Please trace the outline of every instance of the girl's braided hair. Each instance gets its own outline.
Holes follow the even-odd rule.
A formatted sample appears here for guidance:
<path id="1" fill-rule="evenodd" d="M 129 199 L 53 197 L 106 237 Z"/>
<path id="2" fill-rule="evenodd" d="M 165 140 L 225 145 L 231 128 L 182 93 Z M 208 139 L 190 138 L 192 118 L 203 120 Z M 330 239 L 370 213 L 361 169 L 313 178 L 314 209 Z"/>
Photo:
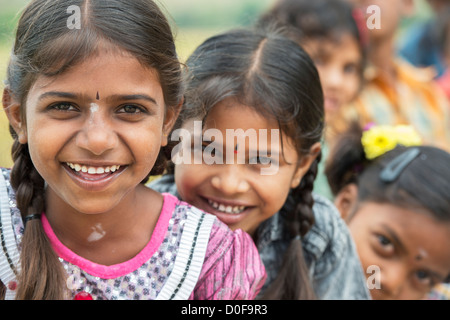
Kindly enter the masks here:
<path id="1" fill-rule="evenodd" d="M 14 101 L 20 104 L 22 120 L 22 124 L 26 124 L 25 113 L 27 94 L 33 84 L 39 76 L 57 76 L 76 64 L 97 53 L 105 45 L 130 53 L 146 67 L 155 69 L 158 73 L 163 92 L 166 108 L 176 107 L 182 99 L 183 90 L 180 63 L 177 57 L 173 36 L 170 26 L 164 15 L 155 3 L 150 0 L 121 1 L 117 0 L 32 0 L 25 9 L 20 18 L 17 29 L 15 42 L 8 69 L 6 87 Z M 21 244 L 21 257 L 16 298 L 41 300 L 68 298 L 68 293 L 65 287 L 65 272 L 50 244 L 39 219 L 27 221 Z M 28 144 L 21 144 L 11 125 L 10 131 L 14 140 L 12 149 L 13 167 L 11 171 L 11 185 L 15 191 L 17 203 L 23 218 L 29 215 L 42 213 L 45 209 L 45 182 L 34 166 L 28 148 Z M 67 25 L 69 6 L 79 6 L 82 16 L 82 29 L 70 29 Z M 165 165 L 165 153 L 162 149 L 153 170 L 150 174 L 160 174 Z"/>
<path id="2" fill-rule="evenodd" d="M 205 119 L 212 108 L 228 97 L 232 97 L 242 104 L 253 108 L 260 114 L 267 118 L 276 120 L 282 133 L 292 140 L 300 158 L 309 154 L 312 146 L 321 140 L 324 122 L 323 95 L 318 73 L 311 59 L 298 44 L 282 35 L 282 30 L 272 24 L 264 27 L 232 30 L 209 38 L 196 49 L 186 62 L 187 66 L 185 103 L 174 129 L 180 128 L 184 122 L 190 119 Z M 267 291 L 265 298 L 280 299 L 314 298 L 315 296 L 310 283 L 301 243 L 298 239 L 307 233 L 314 223 L 312 189 L 321 155 L 314 162 L 298 187 L 292 190 L 281 212 L 290 235 L 291 245 L 285 253 L 285 261 L 277 279 Z"/>

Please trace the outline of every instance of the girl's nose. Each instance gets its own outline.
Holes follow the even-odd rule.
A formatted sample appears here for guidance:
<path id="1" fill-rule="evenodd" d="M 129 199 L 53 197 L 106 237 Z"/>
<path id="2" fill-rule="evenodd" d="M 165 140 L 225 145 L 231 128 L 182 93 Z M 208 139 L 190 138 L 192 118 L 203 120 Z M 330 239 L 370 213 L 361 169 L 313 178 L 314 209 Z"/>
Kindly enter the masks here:
<path id="1" fill-rule="evenodd" d="M 339 87 L 343 85 L 343 77 L 342 73 L 340 69 L 336 67 L 330 67 L 329 71 L 328 69 L 324 78 L 325 86 L 333 88 L 335 88 Z"/>
<path id="2" fill-rule="evenodd" d="M 391 264 L 388 268 L 384 268 L 381 273 L 381 289 L 386 293 L 389 298 L 396 299 L 402 294 L 403 288 L 407 287 L 408 275 L 407 271 L 404 266 L 395 264 Z"/>
<path id="3" fill-rule="evenodd" d="M 119 139 L 114 129 L 107 116 L 97 109 L 94 109 L 84 123 L 82 128 L 76 137 L 76 145 L 81 148 L 87 150 L 96 156 L 101 155 L 105 152 L 112 149 L 117 146 Z"/>
<path id="4" fill-rule="evenodd" d="M 224 164 L 226 165 L 221 165 L 217 173 L 212 177 L 211 182 L 212 186 L 219 191 L 224 194 L 231 195 L 238 193 L 243 193 L 249 191 L 250 185 L 247 180 L 243 168 L 244 165 L 238 164 Z"/>

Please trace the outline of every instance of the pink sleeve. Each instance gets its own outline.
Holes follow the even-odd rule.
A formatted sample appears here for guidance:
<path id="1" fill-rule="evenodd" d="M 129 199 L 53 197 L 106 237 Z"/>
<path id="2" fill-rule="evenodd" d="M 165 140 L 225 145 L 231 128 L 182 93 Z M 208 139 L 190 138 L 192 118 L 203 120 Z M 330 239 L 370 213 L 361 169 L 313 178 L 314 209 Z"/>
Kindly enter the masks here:
<path id="1" fill-rule="evenodd" d="M 210 239 L 207 250 L 203 267 L 197 284 L 193 292 L 190 297 L 191 300 L 254 300 L 261 289 L 267 276 L 262 262 L 256 247 L 251 237 L 246 233 L 241 230 L 232 231 L 224 224 L 217 219 L 212 228 Z"/>

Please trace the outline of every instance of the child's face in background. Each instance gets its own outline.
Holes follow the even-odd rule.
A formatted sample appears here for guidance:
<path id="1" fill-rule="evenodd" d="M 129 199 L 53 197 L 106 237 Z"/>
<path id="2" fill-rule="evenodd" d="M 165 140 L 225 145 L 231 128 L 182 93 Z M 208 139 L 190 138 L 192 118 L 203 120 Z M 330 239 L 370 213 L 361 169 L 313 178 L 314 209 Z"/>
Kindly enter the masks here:
<path id="1" fill-rule="evenodd" d="M 343 106 L 351 102 L 357 95 L 361 86 L 362 59 L 362 55 L 360 47 L 355 39 L 349 34 L 344 34 L 335 40 L 327 39 L 313 39 L 305 41 L 302 45 L 313 60 L 318 70 L 320 77 L 325 99 L 324 101 L 326 120 L 333 119 L 333 115 Z"/>
<path id="2" fill-rule="evenodd" d="M 231 151 L 236 148 L 235 138 L 227 142 L 226 135 L 226 129 L 237 130 L 241 128 L 244 132 L 252 128 L 257 132 L 261 129 L 267 129 L 267 145 L 273 160 L 278 162 L 278 167 L 276 173 L 272 175 L 261 175 L 261 169 L 268 165 L 259 164 L 251 164 L 248 158 L 249 149 L 261 151 L 259 139 L 257 145 L 251 145 L 247 139 L 245 146 L 238 145 L 236 151 L 234 162 L 227 164 L 224 159 L 223 164 L 175 164 L 175 179 L 178 191 L 183 200 L 205 211 L 215 215 L 232 229 L 241 229 L 253 235 L 259 224 L 273 215 L 282 207 L 288 195 L 289 189 L 297 186 L 300 182 L 301 177 L 306 173 L 313 160 L 312 156 L 306 156 L 299 159 L 297 152 L 290 140 L 284 135 L 279 134 L 280 140 L 271 146 L 271 130 L 278 130 L 278 123 L 274 120 L 268 120 L 249 107 L 236 102 L 233 98 L 227 98 L 212 109 L 207 118 L 204 125 L 204 131 L 208 129 L 215 129 L 219 130 L 224 140 L 219 142 L 224 151 L 227 145 L 231 144 Z M 245 152 L 245 164 L 239 164 L 236 158 Z M 189 120 L 182 126 L 186 129 L 192 130 L 193 120 Z M 281 137 L 283 137 L 283 148 L 281 154 Z"/>
<path id="3" fill-rule="evenodd" d="M 371 289 L 372 298 L 377 300 L 386 299 L 422 299 L 426 293 L 430 291 L 432 285 L 442 282 L 450 273 L 450 251 L 448 245 L 450 241 L 450 224 L 437 221 L 427 212 L 418 212 L 408 209 L 386 204 L 367 202 L 359 205 L 355 214 L 348 223 L 350 230 L 355 241 L 360 258 L 369 283 L 376 284 L 376 278 L 375 273 L 379 271 L 380 287 Z"/>
<path id="4" fill-rule="evenodd" d="M 164 119 L 165 106 L 162 89 L 155 71 L 145 68 L 134 58 L 126 54 L 101 51 L 98 55 L 88 59 L 59 76 L 51 79 L 40 76 L 31 88 L 26 103 L 26 124 L 20 124 L 20 141 L 28 143 L 33 163 L 38 171 L 48 184 L 47 198 L 64 206 L 68 205 L 80 212 L 91 214 L 105 212 L 111 209 L 127 196 L 132 195 L 135 188 L 151 170 L 162 144 L 166 143 L 162 128 L 170 119 L 170 115 Z"/>

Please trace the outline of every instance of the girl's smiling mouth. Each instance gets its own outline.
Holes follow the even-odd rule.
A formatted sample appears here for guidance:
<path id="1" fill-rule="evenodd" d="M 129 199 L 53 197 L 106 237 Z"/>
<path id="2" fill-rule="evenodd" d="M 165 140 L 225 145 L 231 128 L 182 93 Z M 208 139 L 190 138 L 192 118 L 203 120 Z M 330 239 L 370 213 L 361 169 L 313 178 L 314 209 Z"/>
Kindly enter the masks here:
<path id="1" fill-rule="evenodd" d="M 252 206 L 240 202 L 202 197 L 200 197 L 204 204 L 202 207 L 207 212 L 216 215 L 220 220 L 228 225 L 231 225 L 239 222 L 256 206 Z"/>
<path id="2" fill-rule="evenodd" d="M 114 165 L 96 166 L 85 164 L 80 163 L 65 162 L 63 165 L 64 169 L 68 172 L 70 177 L 81 187 L 92 191 L 96 190 L 98 191 L 106 187 L 109 183 L 111 181 L 120 175 L 129 166 L 123 165 Z"/>

